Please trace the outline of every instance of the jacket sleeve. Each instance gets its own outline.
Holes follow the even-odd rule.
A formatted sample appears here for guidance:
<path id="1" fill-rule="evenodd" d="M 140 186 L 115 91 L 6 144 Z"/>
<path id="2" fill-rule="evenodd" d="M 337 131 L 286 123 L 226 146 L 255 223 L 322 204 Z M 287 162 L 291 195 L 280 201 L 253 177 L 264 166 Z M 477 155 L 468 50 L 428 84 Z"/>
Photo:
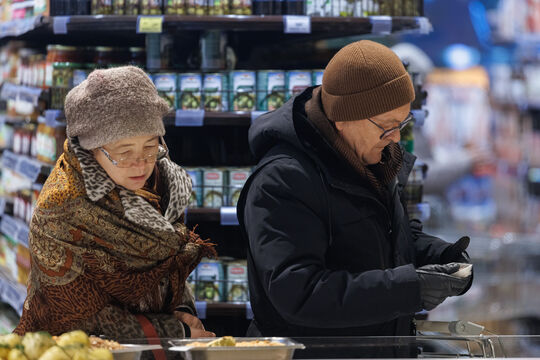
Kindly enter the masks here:
<path id="1" fill-rule="evenodd" d="M 318 177 L 299 170 L 293 159 L 279 159 L 280 166 L 271 164 L 262 169 L 253 180 L 248 192 L 244 212 L 244 221 L 252 256 L 256 269 L 256 274 L 272 304 L 286 321 L 299 326 L 329 328 L 362 326 L 389 321 L 403 315 L 409 315 L 421 310 L 419 284 L 413 264 L 386 270 L 375 270 L 358 273 L 328 269 L 325 265 L 325 259 L 329 244 L 329 237 L 322 209 L 326 205 L 322 191 L 326 191 Z"/>
<path id="2" fill-rule="evenodd" d="M 152 332 L 154 332 L 161 338 L 182 338 L 186 337 L 186 331 L 190 330 L 185 328 L 186 326 L 176 318 L 174 314 L 156 313 L 134 314 L 125 309 L 112 305 L 108 305 L 100 311 L 90 318 L 80 323 L 79 328 L 90 334 L 99 336 L 102 335 L 115 339 L 137 339 L 152 338 Z"/>
<path id="3" fill-rule="evenodd" d="M 416 266 L 418 267 L 429 264 L 442 264 L 441 255 L 451 244 L 444 241 L 437 237 L 424 233 L 422 223 L 416 219 L 410 220 L 410 227 L 413 237 L 415 247 L 416 261 Z"/>

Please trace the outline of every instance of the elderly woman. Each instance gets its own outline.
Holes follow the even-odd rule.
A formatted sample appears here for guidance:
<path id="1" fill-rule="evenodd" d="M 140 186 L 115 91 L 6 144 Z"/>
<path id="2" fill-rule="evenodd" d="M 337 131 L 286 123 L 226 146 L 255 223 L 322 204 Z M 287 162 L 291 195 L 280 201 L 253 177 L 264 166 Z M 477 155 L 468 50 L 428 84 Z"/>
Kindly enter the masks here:
<path id="1" fill-rule="evenodd" d="M 43 188 L 30 227 L 30 245 L 32 264 L 27 297 L 16 333 L 42 330 L 57 334 L 75 329 L 82 329 L 89 333 L 117 338 L 196 337 L 216 335 L 205 330 L 195 313 L 192 293 L 185 284 L 187 277 L 203 256 L 216 256 L 212 244 L 206 243 L 184 226 L 182 217 L 191 193 L 191 180 L 183 169 L 169 160 L 167 149 L 162 137 L 165 132 L 162 117 L 169 109 L 146 74 L 135 66 L 93 71 L 87 79 L 68 94 L 65 103 L 68 139 L 64 146 L 64 151 Z"/>

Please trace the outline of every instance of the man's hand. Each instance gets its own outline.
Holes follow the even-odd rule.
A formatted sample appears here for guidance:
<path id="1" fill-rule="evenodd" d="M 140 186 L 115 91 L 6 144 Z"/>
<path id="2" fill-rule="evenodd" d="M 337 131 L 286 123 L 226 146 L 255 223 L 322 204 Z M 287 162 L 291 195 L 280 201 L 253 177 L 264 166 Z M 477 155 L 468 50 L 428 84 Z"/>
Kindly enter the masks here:
<path id="1" fill-rule="evenodd" d="M 216 337 L 215 333 L 206 331 L 200 319 L 190 314 L 185 312 L 175 311 L 174 313 L 177 319 L 185 324 L 190 328 L 191 334 L 191 338 Z"/>
<path id="2" fill-rule="evenodd" d="M 416 270 L 420 284 L 420 293 L 422 301 L 422 305 L 425 310 L 431 310 L 443 302 L 447 297 L 460 295 L 468 285 L 471 279 L 470 276 L 465 278 L 460 278 L 449 275 L 459 270 L 460 266 L 456 263 L 449 263 L 451 264 L 439 265 L 428 265 L 421 267 Z"/>

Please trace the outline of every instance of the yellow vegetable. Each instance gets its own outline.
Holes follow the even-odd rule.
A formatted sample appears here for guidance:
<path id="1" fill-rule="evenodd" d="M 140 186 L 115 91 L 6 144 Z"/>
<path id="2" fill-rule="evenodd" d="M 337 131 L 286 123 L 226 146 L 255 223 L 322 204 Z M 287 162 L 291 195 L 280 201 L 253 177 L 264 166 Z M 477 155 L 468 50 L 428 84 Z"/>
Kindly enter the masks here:
<path id="1" fill-rule="evenodd" d="M 237 344 L 236 343 L 235 339 L 231 336 L 225 336 L 220 338 L 219 338 L 208 343 L 208 347 L 215 347 L 230 346 L 234 346 Z"/>
<path id="2" fill-rule="evenodd" d="M 90 349 L 88 359 L 91 360 L 113 360 L 113 356 L 111 352 L 107 349 L 95 348 L 97 349 Z"/>
<path id="3" fill-rule="evenodd" d="M 85 345 L 79 344 L 72 344 L 61 348 L 73 359 L 76 357 L 80 358 L 78 359 L 83 359 L 87 358 L 88 347 L 83 346 Z"/>
<path id="4" fill-rule="evenodd" d="M 20 349 L 12 349 L 9 353 L 8 357 L 6 358 L 9 360 L 28 360 L 26 356 L 24 354 Z"/>
<path id="5" fill-rule="evenodd" d="M 21 342 L 24 347 L 24 353 L 29 360 L 38 360 L 42 354 L 46 351 L 51 347 L 56 345 L 55 341 L 52 338 L 49 333 L 43 332 L 38 332 L 34 333 L 30 332 L 25 334 Z"/>
<path id="6" fill-rule="evenodd" d="M 18 335 L 14 333 L 4 335 L 0 336 L 0 344 L 4 344 L 10 346 L 8 347 L 13 348 L 21 343 L 21 337 Z"/>
<path id="7" fill-rule="evenodd" d="M 59 346 L 64 347 L 75 344 L 80 344 L 89 347 L 90 345 L 90 341 L 88 335 L 84 332 L 80 330 L 76 330 L 66 333 L 62 334 L 56 341 Z"/>
<path id="8" fill-rule="evenodd" d="M 44 352 L 39 359 L 40 360 L 71 360 L 70 356 L 68 356 L 64 350 L 58 346 L 53 346 Z"/>

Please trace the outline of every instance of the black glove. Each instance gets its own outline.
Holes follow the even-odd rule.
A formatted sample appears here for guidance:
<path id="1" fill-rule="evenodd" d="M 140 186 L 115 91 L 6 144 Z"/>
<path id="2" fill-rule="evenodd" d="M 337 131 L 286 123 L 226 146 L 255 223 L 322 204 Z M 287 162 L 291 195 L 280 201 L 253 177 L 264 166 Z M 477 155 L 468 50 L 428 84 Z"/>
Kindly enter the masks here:
<path id="1" fill-rule="evenodd" d="M 460 278 L 449 275 L 459 270 L 459 264 L 455 263 L 449 263 L 451 264 L 440 265 L 434 264 L 422 266 L 416 270 L 420 283 L 420 293 L 422 301 L 422 305 L 425 310 L 431 310 L 443 302 L 447 297 L 459 295 L 468 285 L 470 281 L 470 277 L 464 278 Z"/>
<path id="2" fill-rule="evenodd" d="M 454 262 L 461 263 L 471 263 L 471 260 L 467 252 L 465 251 L 469 245 L 471 239 L 467 236 L 463 236 L 457 241 L 453 244 L 446 248 L 441 255 L 441 263 L 446 264 Z M 468 284 L 459 295 L 462 295 L 468 291 L 472 285 L 474 274 L 472 273 Z"/>
<path id="3" fill-rule="evenodd" d="M 441 255 L 441 264 L 447 264 L 452 262 L 465 263 L 470 263 L 470 258 L 465 250 L 466 250 L 470 243 L 470 239 L 468 236 L 464 236 L 454 243 L 446 248 Z"/>

